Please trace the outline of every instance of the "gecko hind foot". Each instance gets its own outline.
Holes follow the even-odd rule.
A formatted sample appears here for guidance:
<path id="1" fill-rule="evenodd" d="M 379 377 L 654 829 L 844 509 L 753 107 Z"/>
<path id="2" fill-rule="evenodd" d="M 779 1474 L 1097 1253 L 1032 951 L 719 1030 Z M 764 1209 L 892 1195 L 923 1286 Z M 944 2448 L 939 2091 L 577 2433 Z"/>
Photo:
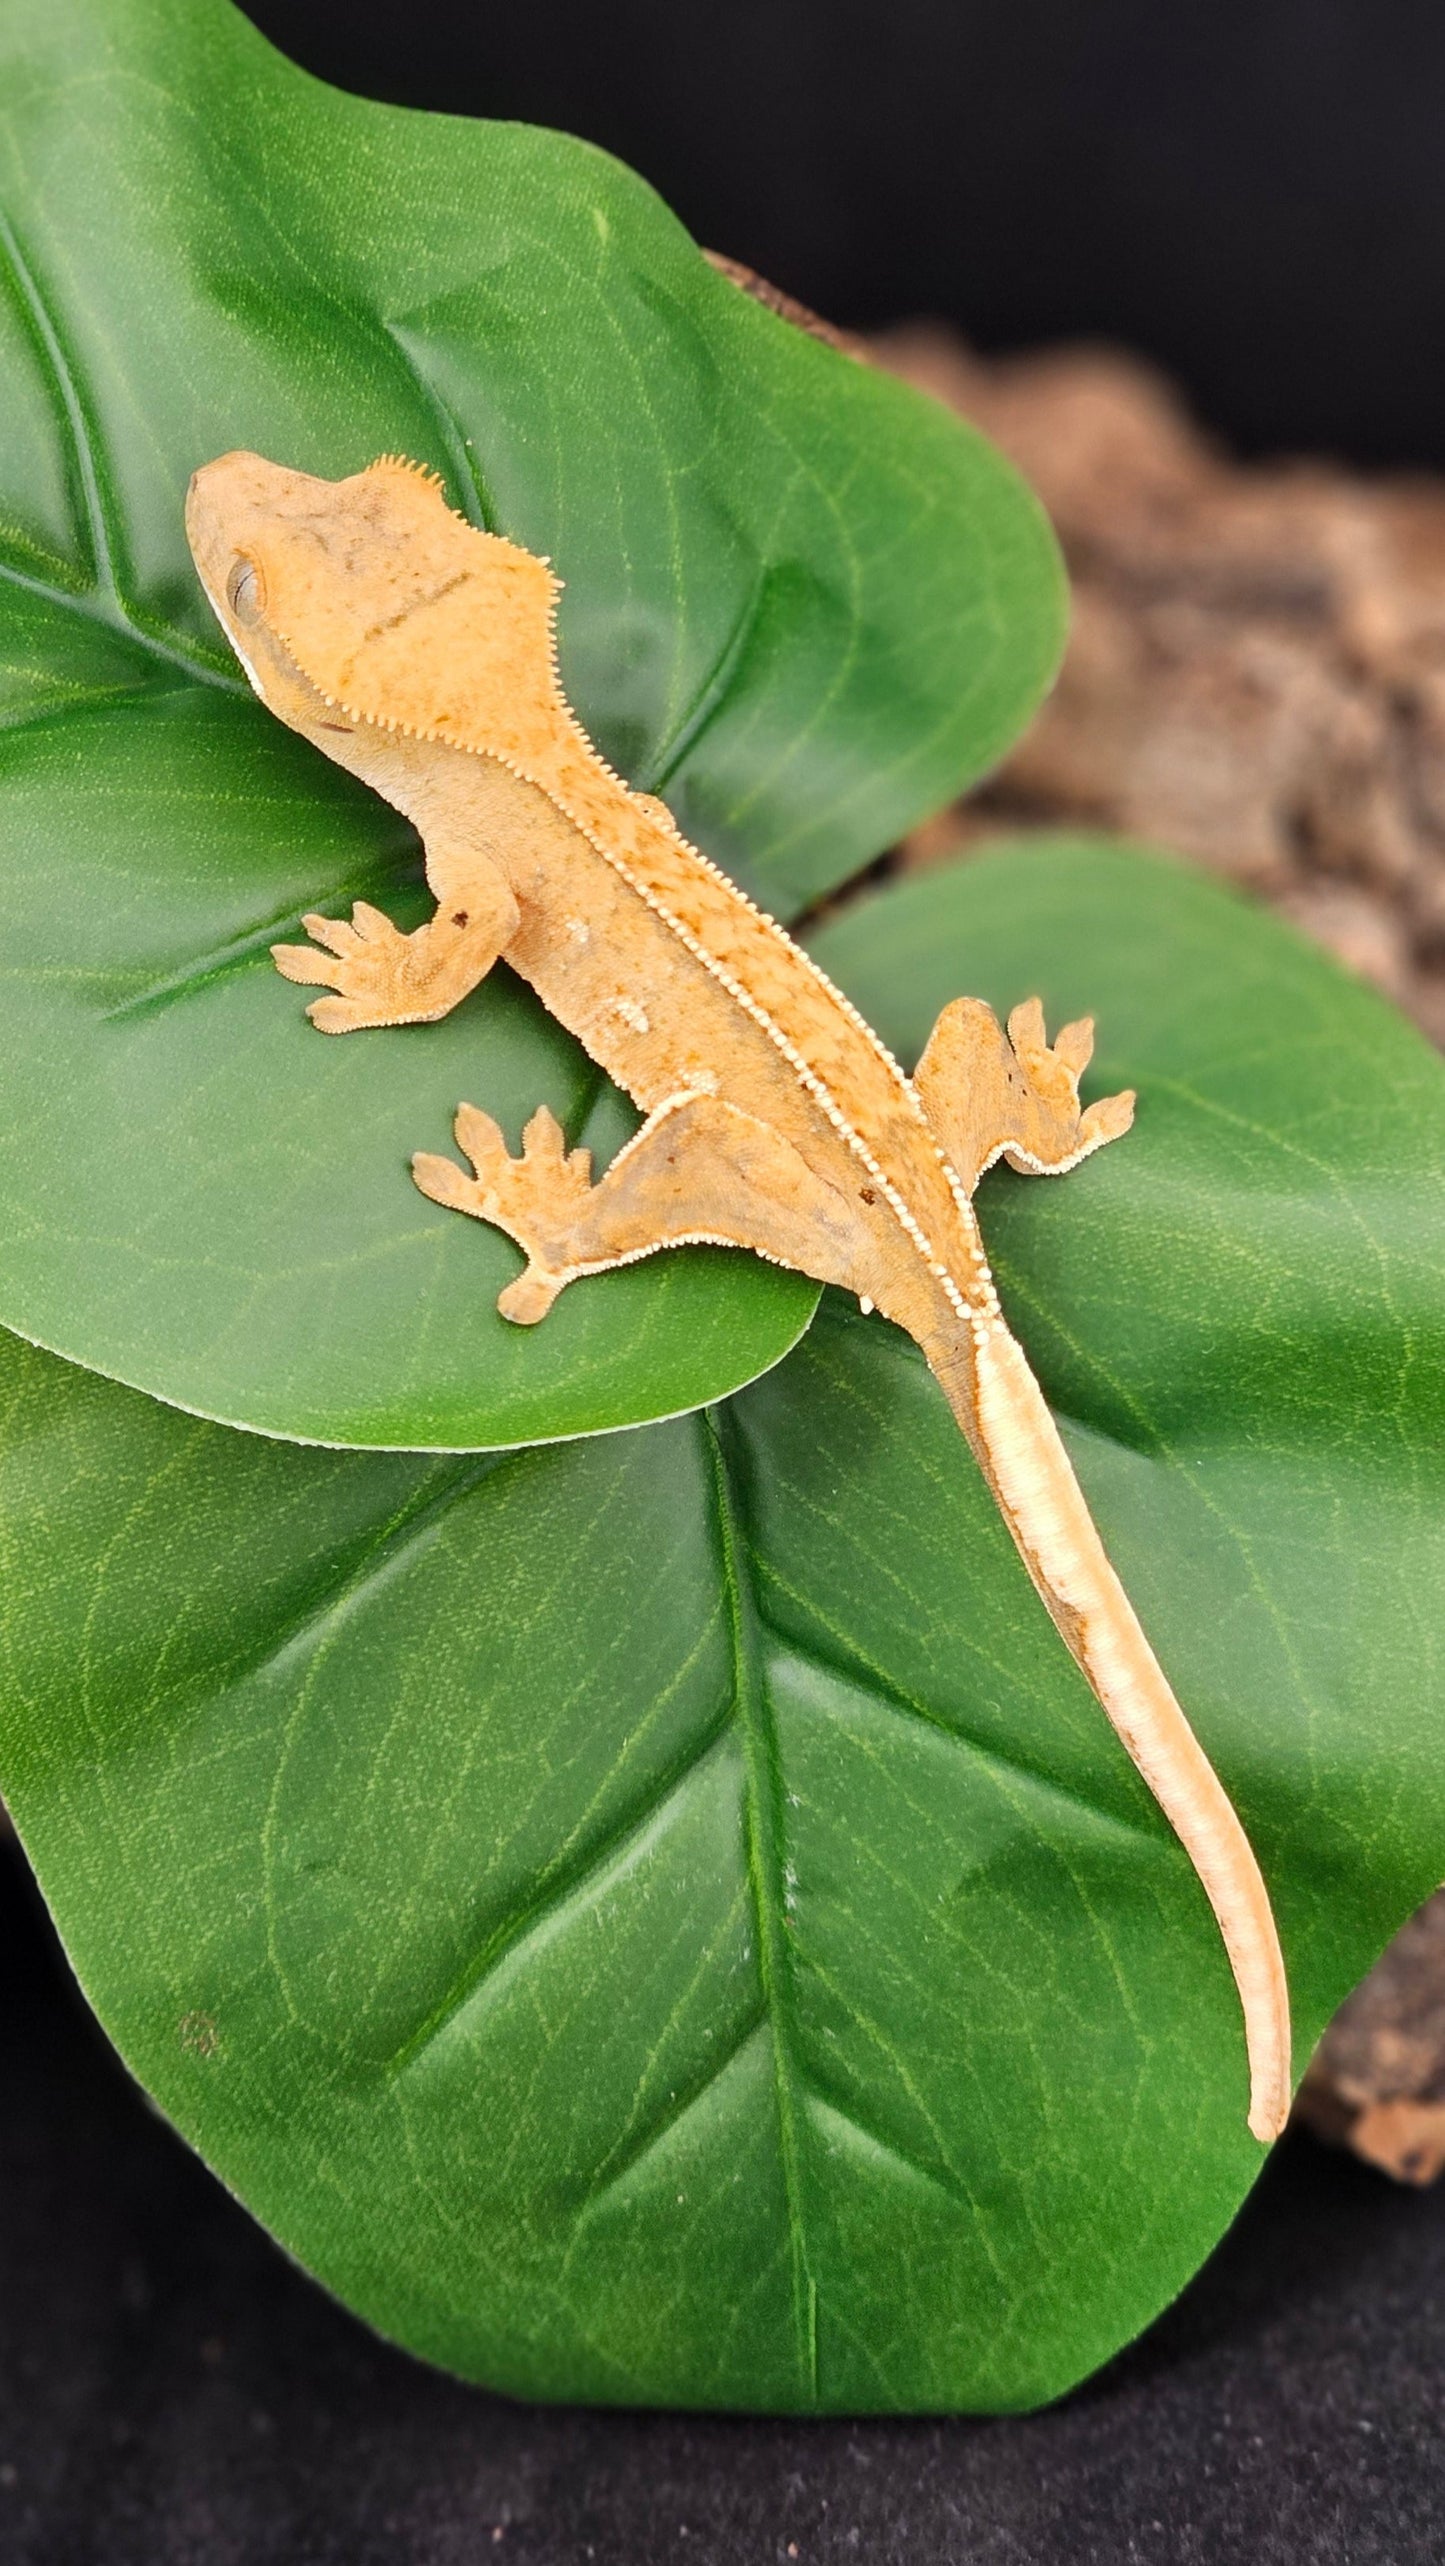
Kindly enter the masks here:
<path id="1" fill-rule="evenodd" d="M 429 1198 L 503 1229 L 528 1256 L 528 1269 L 499 1295 L 498 1311 L 515 1324 L 532 1325 L 544 1318 L 569 1277 L 569 1250 L 594 1194 L 589 1149 L 568 1150 L 562 1128 L 548 1106 L 538 1108 L 524 1129 L 522 1157 L 513 1159 L 498 1123 L 477 1108 L 463 1104 L 455 1119 L 455 1137 L 476 1173 L 469 1178 L 450 1158 L 419 1152 L 412 1161 L 414 1180 Z"/>
<path id="2" fill-rule="evenodd" d="M 496 1122 L 473 1107 L 462 1106 L 455 1122 L 456 1138 L 476 1173 L 470 1177 L 453 1161 L 424 1152 L 412 1161 L 416 1183 L 431 1199 L 502 1227 L 528 1255 L 528 1269 L 499 1297 L 499 1311 L 517 1324 L 535 1324 L 569 1281 L 648 1257 L 662 1248 L 701 1243 L 739 1246 L 874 1297 L 879 1280 L 850 1201 L 815 1173 L 797 1150 L 764 1123 L 708 1094 L 685 1090 L 663 1101 L 594 1184 L 587 1149 L 568 1150 L 556 1118 L 543 1106 L 526 1126 L 522 1158 L 512 1159 Z"/>
<path id="3" fill-rule="evenodd" d="M 973 1192 L 982 1173 L 1001 1156 L 1020 1174 L 1064 1173 L 1131 1127 L 1135 1098 L 1131 1089 L 1080 1107 L 1079 1081 L 1093 1054 L 1093 1020 L 1084 1018 L 1063 1026 L 1050 1046 L 1040 1001 L 1031 998 L 1011 1010 L 1005 1030 L 985 1002 L 964 996 L 951 1002 L 939 1016 L 913 1078 L 929 1122 L 968 1194 Z"/>

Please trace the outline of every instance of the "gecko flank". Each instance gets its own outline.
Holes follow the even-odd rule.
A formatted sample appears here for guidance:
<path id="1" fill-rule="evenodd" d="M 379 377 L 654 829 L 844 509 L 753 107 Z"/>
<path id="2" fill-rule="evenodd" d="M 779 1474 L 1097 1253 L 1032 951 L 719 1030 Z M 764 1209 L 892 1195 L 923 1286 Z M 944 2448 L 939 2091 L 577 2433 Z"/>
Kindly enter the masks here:
<path id="1" fill-rule="evenodd" d="M 1290 2052 L 1285 1974 L 1266 1890 L 1242 1826 L 1176 1700 L 1101 1544 L 1042 1392 L 1000 1311 L 970 1199 L 981 1176 L 1001 1155 L 1023 1173 L 1060 1174 L 1130 1127 L 1132 1095 L 1078 1104 L 1092 1027 L 1067 1024 L 1049 1045 L 1037 1000 L 1015 1007 L 1005 1030 L 982 1002 L 961 996 L 943 1010 L 912 1079 L 791 938 L 682 837 L 664 803 L 630 789 L 595 752 L 561 692 L 553 634 L 557 581 L 545 561 L 456 517 L 434 478 L 393 457 L 332 483 L 237 452 L 195 474 L 187 533 L 208 595 L 257 693 L 272 712 L 405 813 L 422 835 L 436 914 L 409 936 L 364 902 L 347 921 L 307 916 L 308 945 L 273 948 L 283 974 L 327 991 L 308 1011 L 325 1034 L 441 1018 L 503 957 L 645 1114 L 641 1129 L 599 1178 L 541 1107 L 513 1160 L 494 1120 L 469 1103 L 458 1111 L 455 1136 L 467 1163 L 421 1154 L 414 1177 L 432 1199 L 503 1228 L 527 1259 L 499 1306 L 516 1323 L 539 1322 L 568 1283 L 681 1243 L 715 1242 L 746 1249 L 851 1291 L 911 1334 L 937 1377 L 1057 1628 L 1188 1852 L 1216 1914 L 1244 2005 L 1254 2135 L 1276 2136 L 1288 2111 Z"/>

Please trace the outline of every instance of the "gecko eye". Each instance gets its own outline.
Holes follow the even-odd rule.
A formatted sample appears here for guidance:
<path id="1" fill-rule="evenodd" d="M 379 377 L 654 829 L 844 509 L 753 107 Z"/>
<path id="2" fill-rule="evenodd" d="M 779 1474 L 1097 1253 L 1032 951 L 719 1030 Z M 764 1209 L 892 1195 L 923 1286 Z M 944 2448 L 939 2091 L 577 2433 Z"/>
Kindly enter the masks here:
<path id="1" fill-rule="evenodd" d="M 264 587 L 260 571 L 255 563 L 245 556 L 238 556 L 228 574 L 226 585 L 227 601 L 237 620 L 243 624 L 253 624 L 259 620 L 264 608 Z"/>

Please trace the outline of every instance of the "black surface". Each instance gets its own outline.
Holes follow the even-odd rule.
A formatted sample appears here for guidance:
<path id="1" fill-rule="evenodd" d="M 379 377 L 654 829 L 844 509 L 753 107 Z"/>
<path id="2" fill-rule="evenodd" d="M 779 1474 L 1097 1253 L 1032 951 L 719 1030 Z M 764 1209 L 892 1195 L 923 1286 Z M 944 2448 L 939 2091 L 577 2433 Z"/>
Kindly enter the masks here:
<path id="1" fill-rule="evenodd" d="M 0 1854 L 0 2559 L 11 2566 L 587 2566 L 901 2566 L 1432 2566 L 1445 2555 L 1445 2193 L 1409 2194 L 1304 2140 L 1287 2143 L 1231 2238 L 1147 2341 L 1060 2408 L 1039 2416 L 990 2422 L 803 2424 L 516 2407 L 432 2374 L 375 2340 L 296 2273 L 149 2110 L 84 2014 L 12 1848 Z"/>
<path id="2" fill-rule="evenodd" d="M 1213 423 L 1247 447 L 1333 448 L 1356 457 L 1445 464 L 1445 12 L 1436 0 L 748 0 L 424 0 L 246 0 L 251 14 L 284 50 L 338 84 L 407 103 L 560 125 L 610 147 L 652 179 L 701 239 L 746 260 L 834 318 L 865 326 L 919 311 L 945 313 L 987 346 L 1086 332 L 1122 338 L 1177 370 Z"/>

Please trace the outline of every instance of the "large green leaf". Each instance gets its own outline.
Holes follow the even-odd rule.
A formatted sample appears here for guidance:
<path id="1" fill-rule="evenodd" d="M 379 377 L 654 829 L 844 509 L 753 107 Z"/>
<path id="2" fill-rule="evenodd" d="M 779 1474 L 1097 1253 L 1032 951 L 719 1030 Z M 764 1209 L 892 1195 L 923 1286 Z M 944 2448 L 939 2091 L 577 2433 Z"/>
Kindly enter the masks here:
<path id="1" fill-rule="evenodd" d="M 525 2393 L 817 2409 L 1007 2407 L 1055 2395 L 1150 2317 L 1207 2250 L 1256 2169 L 1234 1988 L 1196 1880 L 1045 1618 L 939 1396 L 907 1341 L 833 1298 L 796 1354 L 725 1409 L 632 1434 L 471 1460 L 302 1452 L 199 1424 L 11 1342 L 2 1371 L 0 1775 L 87 1989 L 156 2098 L 290 2247 L 378 2325 L 463 2372 Z M 1271 922 L 1184 873 L 1115 851 L 1062 849 L 994 858 L 883 897 L 828 932 L 826 959 L 911 1048 L 937 999 L 960 988 L 1101 1010 L 1101 1081 L 1140 1084 L 1137 1131 L 1061 1184 L 990 1177 L 986 1212 L 1009 1306 L 1053 1393 L 1094 1506 L 1156 1642 L 1260 1849 L 1292 1970 L 1299 2052 L 1445 1863 L 1439 1601 L 1445 1579 L 1441 1285 L 1445 1232 L 1445 1069 L 1402 1021 Z"/>
<path id="2" fill-rule="evenodd" d="M 200 1412 L 286 1434 L 363 1443 L 475 1447 L 573 1433 L 671 1412 L 737 1386 L 784 1351 L 814 1306 L 809 1287 L 749 1261 L 690 1251 L 614 1277 L 523 1339 L 492 1312 L 515 1253 L 415 1195 L 407 1154 L 440 1143 L 463 1095 L 518 1123 L 545 1096 L 581 1131 L 598 1086 L 581 1055 L 512 988 L 488 985 L 447 1028 L 324 1043 L 265 952 L 312 905 L 336 913 L 357 890 L 404 911 L 416 850 L 394 815 L 281 730 L 243 685 L 194 580 L 180 513 L 191 469 L 238 443 L 330 475 L 397 448 L 436 464 L 460 506 L 553 558 L 563 576 L 563 679 L 599 744 L 637 784 L 665 792 L 689 832 L 783 910 L 840 881 L 1002 751 L 1043 692 L 1061 639 L 1062 579 L 1042 513 L 998 456 L 938 407 L 774 318 L 715 273 L 643 182 L 583 143 L 524 128 L 404 114 L 330 91 L 291 68 L 223 0 L 8 0 L 0 18 L 0 935 L 0 1321 L 72 1357 Z M 586 1136 L 609 1147 L 631 1128 L 610 1096 Z"/>

